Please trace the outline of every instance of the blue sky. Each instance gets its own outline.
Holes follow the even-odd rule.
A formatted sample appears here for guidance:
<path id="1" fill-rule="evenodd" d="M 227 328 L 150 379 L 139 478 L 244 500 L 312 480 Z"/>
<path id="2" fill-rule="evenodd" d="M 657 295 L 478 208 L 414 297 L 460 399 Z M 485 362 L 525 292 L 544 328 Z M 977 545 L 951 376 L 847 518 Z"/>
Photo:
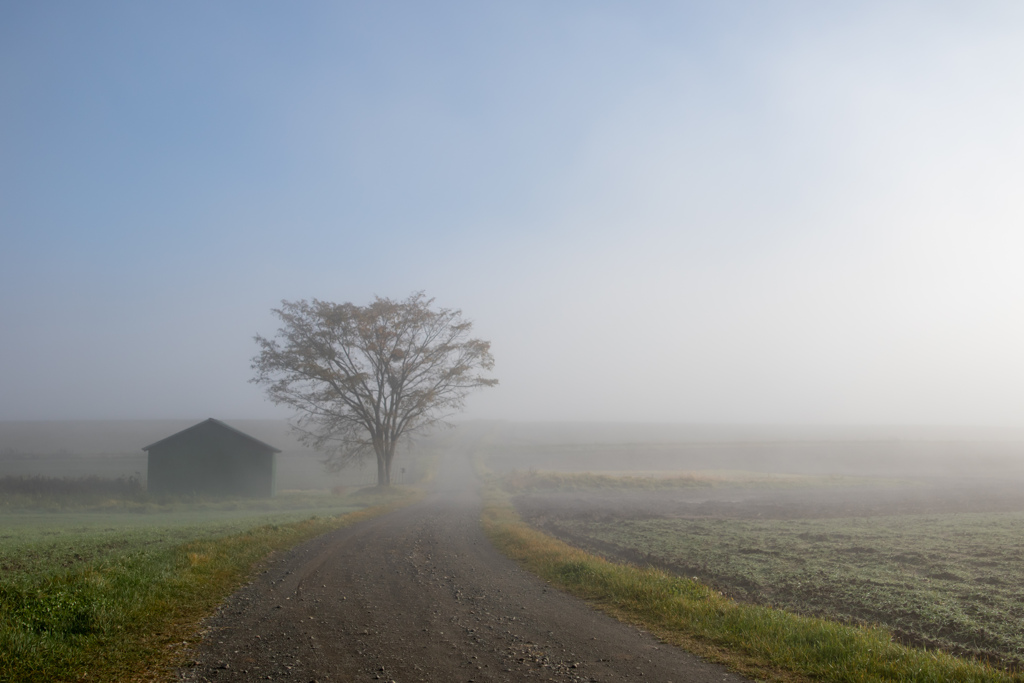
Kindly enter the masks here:
<path id="1" fill-rule="evenodd" d="M 76 3 L 0 2 L 0 419 L 207 417 L 237 418 L 283 416 L 248 382 L 254 335 L 273 333 L 271 310 L 281 299 L 314 298 L 356 302 L 426 290 L 440 305 L 462 308 L 494 349 L 501 386 L 471 399 L 468 416 L 517 419 L 870 424 L 1024 424 L 1024 78 L 1024 8 L 1017 3 L 725 3 Z"/>

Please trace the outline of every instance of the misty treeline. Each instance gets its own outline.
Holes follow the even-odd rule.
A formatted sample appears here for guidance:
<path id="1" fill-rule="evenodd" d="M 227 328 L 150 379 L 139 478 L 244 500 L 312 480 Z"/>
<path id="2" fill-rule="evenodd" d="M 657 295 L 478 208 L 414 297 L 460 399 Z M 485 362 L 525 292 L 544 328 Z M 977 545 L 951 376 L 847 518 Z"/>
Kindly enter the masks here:
<path id="1" fill-rule="evenodd" d="M 104 478 L 96 476 L 70 477 L 26 476 L 10 476 L 0 477 L 0 496 L 24 496 L 36 498 L 49 497 L 75 498 L 92 497 L 106 497 L 126 499 L 138 499 L 144 497 L 146 493 L 140 474 L 115 478 Z"/>

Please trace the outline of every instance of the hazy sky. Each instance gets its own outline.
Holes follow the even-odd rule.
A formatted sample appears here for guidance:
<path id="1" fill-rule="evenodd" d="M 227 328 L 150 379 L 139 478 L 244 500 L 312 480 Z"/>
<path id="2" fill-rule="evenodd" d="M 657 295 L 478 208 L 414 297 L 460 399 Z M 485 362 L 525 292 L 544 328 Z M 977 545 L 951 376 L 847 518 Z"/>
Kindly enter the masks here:
<path id="1" fill-rule="evenodd" d="M 298 2 L 0 2 L 0 419 L 281 416 L 249 380 L 254 334 L 273 334 L 272 308 L 285 298 L 363 302 L 425 290 L 444 306 L 462 308 L 492 345 L 501 386 L 471 399 L 469 416 L 519 419 L 793 423 L 1024 424 L 1024 4 L 1017 2 L 734 2 Z"/>

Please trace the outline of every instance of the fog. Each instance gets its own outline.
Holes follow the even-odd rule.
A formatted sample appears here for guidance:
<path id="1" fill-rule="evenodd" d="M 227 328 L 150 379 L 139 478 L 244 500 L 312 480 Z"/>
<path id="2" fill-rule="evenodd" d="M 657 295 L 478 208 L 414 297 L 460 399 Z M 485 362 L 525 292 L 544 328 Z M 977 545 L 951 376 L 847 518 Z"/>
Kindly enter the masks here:
<path id="1" fill-rule="evenodd" d="M 895 482 L 964 487 L 987 492 L 977 499 L 1008 489 L 1015 506 L 1024 505 L 1019 486 L 1024 479 L 1024 433 L 1017 430 L 993 429 L 814 426 L 687 425 L 647 423 L 521 422 L 498 420 L 464 420 L 449 429 L 411 439 L 398 449 L 392 469 L 395 483 L 411 483 L 435 470 L 441 459 L 475 458 L 485 471 L 500 475 L 512 472 L 581 472 L 661 478 L 702 472 L 702 476 L 754 476 L 867 477 L 864 483 L 891 488 Z M 141 448 L 194 425 L 195 420 L 96 420 L 0 422 L 0 477 L 138 477 L 146 483 L 147 455 Z M 232 420 L 229 425 L 281 450 L 277 458 L 276 474 L 278 491 L 345 489 L 376 484 L 376 467 L 372 459 L 330 472 L 324 467 L 324 456 L 300 443 L 285 420 Z M 462 472 L 463 464 L 441 470 Z"/>
<path id="2" fill-rule="evenodd" d="M 481 508 L 502 534 L 505 499 L 524 522 L 586 551 L 696 579 L 725 598 L 890 630 L 895 640 L 929 647 L 920 660 L 856 645 L 870 665 L 826 664 L 852 671 L 935 660 L 939 649 L 1020 670 L 1024 426 L 1024 3 L 1007 1 L 717 2 L 473 2 L 287 3 L 182 0 L 174 3 L 0 3 L 0 511 L 11 530 L 4 543 L 17 642 L 53 641 L 56 623 L 78 642 L 81 613 L 112 634 L 138 632 L 136 616 L 118 628 L 107 586 L 141 585 L 148 597 L 166 595 L 136 579 L 136 557 L 176 557 L 159 580 L 229 575 L 192 544 L 164 553 L 187 538 L 244 538 L 229 520 L 268 530 L 316 514 L 315 528 L 336 514 L 415 495 L 416 505 L 336 534 L 262 564 L 238 608 L 223 609 L 224 640 L 177 649 L 181 634 L 141 628 L 170 658 L 209 663 L 224 677 L 316 666 L 427 676 L 436 661 L 461 670 L 547 672 L 565 679 L 635 673 L 674 648 L 614 644 L 608 624 L 566 641 L 577 623 L 546 588 L 510 566 L 481 535 Z M 333 472 L 288 429 L 289 414 L 253 383 L 256 337 L 274 339 L 281 300 L 368 303 L 378 296 L 401 300 L 421 290 L 439 306 L 462 310 L 493 354 L 497 386 L 471 394 L 454 427 L 404 442 L 390 466 L 392 488 L 379 487 L 372 457 Z M 791 642 L 807 641 L 816 657 L 837 648 L 801 634 L 765 661 L 798 662 Z M 142 449 L 209 419 L 216 422 L 151 458 Z M 326 624 L 349 639 L 295 658 L 295 644 L 320 641 Z M 278 616 L 256 649 L 245 622 L 269 611 Z M 591 572 L 575 553 L 558 573 L 585 581 Z M 243 535 L 266 549 L 264 532 Z"/>
<path id="3" fill-rule="evenodd" d="M 358 302 L 424 290 L 444 306 L 462 308 L 493 347 L 500 387 L 471 397 L 464 419 L 738 426 L 760 429 L 841 429 L 914 430 L 1024 430 L 1023 224 L 1024 10 L 1016 3 L 859 3 L 848 6 L 743 2 L 726 5 L 524 4 L 501 8 L 452 3 L 441 7 L 186 5 L 165 7 L 5 6 L 0 12 L 0 266 L 0 420 L 277 419 L 288 417 L 249 383 L 254 334 L 273 334 L 272 308 L 283 298 Z"/>

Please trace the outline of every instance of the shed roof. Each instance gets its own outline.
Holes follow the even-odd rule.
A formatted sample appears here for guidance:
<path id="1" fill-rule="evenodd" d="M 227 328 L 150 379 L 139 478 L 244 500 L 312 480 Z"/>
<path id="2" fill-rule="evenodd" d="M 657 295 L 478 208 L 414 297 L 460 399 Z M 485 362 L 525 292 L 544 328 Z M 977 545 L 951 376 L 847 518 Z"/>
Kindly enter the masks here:
<path id="1" fill-rule="evenodd" d="M 263 442 L 223 422 L 213 418 L 210 418 L 204 421 L 162 439 L 147 446 L 141 449 L 148 452 L 152 448 L 159 446 L 176 439 L 182 436 L 196 431 L 212 429 L 225 431 L 248 440 L 254 446 L 279 454 L 281 450 Z"/>

